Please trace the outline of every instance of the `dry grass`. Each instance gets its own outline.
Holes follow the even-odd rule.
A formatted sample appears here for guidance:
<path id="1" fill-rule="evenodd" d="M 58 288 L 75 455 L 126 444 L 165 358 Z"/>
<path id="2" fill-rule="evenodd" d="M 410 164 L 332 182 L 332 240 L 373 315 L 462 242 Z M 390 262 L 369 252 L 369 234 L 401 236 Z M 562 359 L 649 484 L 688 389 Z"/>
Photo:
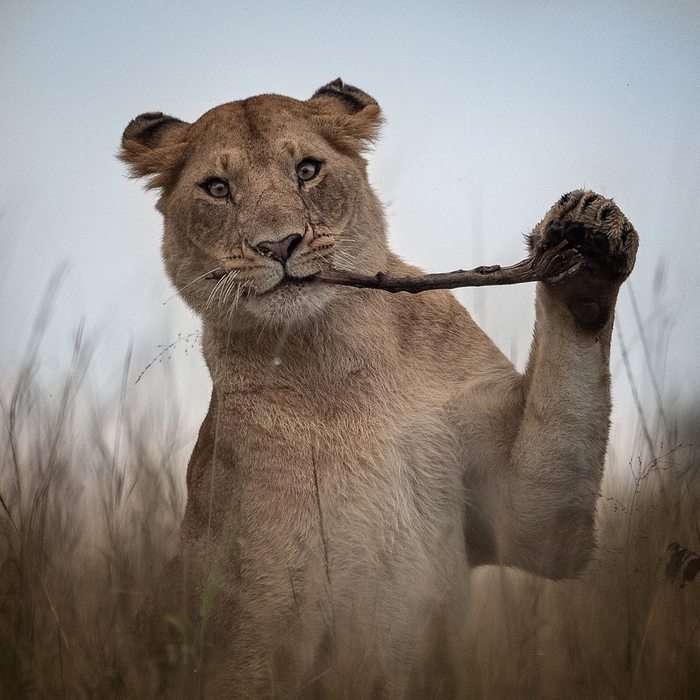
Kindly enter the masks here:
<path id="1" fill-rule="evenodd" d="M 0 445 L 0 697 L 149 697 L 156 693 L 157 670 L 133 630 L 134 615 L 148 593 L 154 590 L 159 572 L 174 551 L 178 524 L 184 509 L 184 456 L 174 416 L 152 421 L 148 406 L 133 406 L 127 397 L 128 355 L 119 394 L 99 401 L 84 382 L 92 349 L 80 328 L 76 335 L 71 363 L 61 386 L 46 388 L 38 382 L 39 346 L 48 311 L 46 306 L 35 326 L 24 364 L 12 385 L 0 395 L 2 434 Z"/>
<path id="2" fill-rule="evenodd" d="M 37 378 L 40 341 L 47 311 L 39 318 L 23 367 L 1 397 L 0 480 L 0 697 L 150 697 L 158 695 L 158 665 L 132 626 L 137 609 L 155 587 L 158 573 L 172 553 L 183 508 L 183 475 L 187 454 L 178 443 L 178 425 L 172 415 L 151 419 L 148 406 L 134 405 L 129 357 L 118 396 L 95 399 L 85 379 L 92 347 L 78 331 L 70 364 L 61 387 L 48 389 Z M 474 572 L 472 617 L 465 621 L 473 642 L 463 668 L 472 698 L 667 698 L 700 697 L 700 577 L 696 580 L 700 547 L 700 496 L 698 415 L 670 423 L 665 415 L 657 431 L 644 427 L 630 463 L 611 470 L 599 506 L 599 551 L 583 579 L 556 584 L 514 571 L 484 568 Z"/>
<path id="3" fill-rule="evenodd" d="M 607 480 L 598 508 L 599 549 L 585 576 L 580 581 L 552 583 L 519 572 L 484 569 L 477 571 L 470 625 L 474 697 L 587 698 L 700 698 L 700 580 L 690 580 L 696 574 L 700 518 L 700 479 L 697 448 L 679 446 L 645 462 L 633 459 L 629 477 L 617 473 Z M 678 557 L 674 543 L 683 550 Z"/>

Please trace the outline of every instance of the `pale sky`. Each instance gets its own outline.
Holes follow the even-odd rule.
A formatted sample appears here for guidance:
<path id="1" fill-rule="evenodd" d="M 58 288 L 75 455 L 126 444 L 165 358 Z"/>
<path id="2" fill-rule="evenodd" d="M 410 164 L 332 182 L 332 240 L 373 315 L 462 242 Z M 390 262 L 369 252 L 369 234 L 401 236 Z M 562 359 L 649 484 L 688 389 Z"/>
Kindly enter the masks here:
<path id="1" fill-rule="evenodd" d="M 583 185 L 615 198 L 641 235 L 640 255 L 631 281 L 660 382 L 676 406 L 698 401 L 700 343 L 700 2 L 352 2 L 49 2 L 4 0 L 0 8 L 0 314 L 0 380 L 13 376 L 43 290 L 53 270 L 68 265 L 45 346 L 44 361 L 49 369 L 66 365 L 72 332 L 84 316 L 88 334 L 98 336 L 97 381 L 107 391 L 118 390 L 118 371 L 130 340 L 134 345 L 133 380 L 161 346 L 197 329 L 198 322 L 172 294 L 159 258 L 160 216 L 153 209 L 154 197 L 125 176 L 125 167 L 115 159 L 122 131 L 130 119 L 143 111 L 162 111 L 191 121 L 216 104 L 268 91 L 306 98 L 319 86 L 339 76 L 377 97 L 388 120 L 371 160 L 370 177 L 386 206 L 393 246 L 409 261 L 432 271 L 516 261 L 525 255 L 522 237 L 562 193 Z M 506 353 L 523 365 L 531 332 L 533 287 L 458 292 L 459 296 Z M 169 376 L 176 381 L 197 426 L 209 391 L 201 359 L 179 343 L 164 364 L 151 369 L 133 389 L 149 399 Z M 618 318 L 637 382 L 646 385 L 644 364 L 628 289 L 622 289 Z M 629 405 L 629 387 L 616 341 L 613 362 L 617 405 Z"/>

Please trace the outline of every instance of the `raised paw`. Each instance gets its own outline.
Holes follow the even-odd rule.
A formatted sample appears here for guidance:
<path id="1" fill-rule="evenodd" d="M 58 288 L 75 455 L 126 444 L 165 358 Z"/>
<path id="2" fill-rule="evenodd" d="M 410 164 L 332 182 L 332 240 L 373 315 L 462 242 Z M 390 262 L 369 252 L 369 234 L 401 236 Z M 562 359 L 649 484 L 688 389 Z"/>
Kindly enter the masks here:
<path id="1" fill-rule="evenodd" d="M 528 237 L 531 253 L 534 257 L 555 246 L 563 247 L 563 251 L 575 251 L 582 257 L 582 264 L 578 270 L 561 281 L 545 285 L 550 294 L 563 300 L 580 326 L 596 331 L 604 326 L 612 316 L 618 288 L 630 273 L 634 265 L 638 244 L 638 236 L 633 227 L 613 201 L 589 190 L 577 190 L 562 196 Z"/>
<path id="2" fill-rule="evenodd" d="M 589 190 L 576 190 L 562 196 L 535 228 L 529 238 L 530 252 L 536 254 L 566 241 L 567 246 L 579 252 L 583 258 L 583 268 L 595 277 L 619 284 L 629 275 L 634 265 L 638 244 L 638 236 L 632 225 L 613 201 Z"/>

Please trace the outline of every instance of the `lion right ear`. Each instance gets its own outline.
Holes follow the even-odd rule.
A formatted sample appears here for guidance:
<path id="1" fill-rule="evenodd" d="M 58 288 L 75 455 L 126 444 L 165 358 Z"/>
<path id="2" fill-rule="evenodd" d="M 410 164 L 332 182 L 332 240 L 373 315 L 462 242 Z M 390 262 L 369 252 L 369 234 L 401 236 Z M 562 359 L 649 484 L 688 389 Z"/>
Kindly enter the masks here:
<path id="1" fill-rule="evenodd" d="M 315 120 L 328 139 L 341 149 L 351 152 L 362 152 L 376 139 L 380 127 L 383 121 L 380 108 L 375 99 L 358 88 L 344 82 L 340 77 L 317 90 L 309 101 L 316 109 L 316 116 Z"/>
<path id="2" fill-rule="evenodd" d="M 132 177 L 148 177 L 147 187 L 165 189 L 173 184 L 184 161 L 189 124 L 159 112 L 141 114 L 129 123 L 123 134 L 119 158 L 129 165 L 129 169 Z"/>

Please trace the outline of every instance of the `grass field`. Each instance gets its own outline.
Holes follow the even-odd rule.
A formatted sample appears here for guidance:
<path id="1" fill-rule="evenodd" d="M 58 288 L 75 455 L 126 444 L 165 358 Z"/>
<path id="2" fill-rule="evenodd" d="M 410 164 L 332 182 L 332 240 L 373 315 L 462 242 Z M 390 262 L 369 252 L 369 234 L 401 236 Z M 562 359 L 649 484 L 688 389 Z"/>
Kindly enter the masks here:
<path id="1" fill-rule="evenodd" d="M 47 319 L 40 317 L 22 369 L 6 380 L 0 402 L 0 697 L 78 698 L 89 697 L 154 697 L 158 689 L 158 665 L 131 624 L 143 601 L 154 592 L 159 572 L 173 552 L 184 505 L 184 473 L 189 447 L 181 444 L 177 416 L 158 405 L 135 405 L 132 370 L 128 357 L 118 397 L 97 398 L 86 380 L 92 347 L 80 330 L 76 336 L 72 359 L 60 386 L 47 387 L 39 378 L 41 328 Z M 643 425 L 629 455 L 613 449 L 599 505 L 597 552 L 585 575 L 574 581 L 554 583 L 515 571 L 490 567 L 474 570 L 472 617 L 464 621 L 472 641 L 463 669 L 472 698 L 700 698 L 700 576 L 695 577 L 700 567 L 700 414 L 669 419 L 659 405 L 657 426 Z M 186 661 L 191 649 L 179 649 L 173 658 Z"/>

